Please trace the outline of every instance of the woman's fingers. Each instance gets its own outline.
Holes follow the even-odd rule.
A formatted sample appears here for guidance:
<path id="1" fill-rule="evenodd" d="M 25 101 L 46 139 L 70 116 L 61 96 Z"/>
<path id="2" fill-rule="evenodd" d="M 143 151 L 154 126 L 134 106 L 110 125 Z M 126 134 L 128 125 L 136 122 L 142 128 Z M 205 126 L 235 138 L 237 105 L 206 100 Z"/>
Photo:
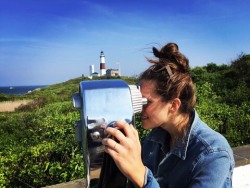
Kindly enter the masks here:
<path id="1" fill-rule="evenodd" d="M 118 143 L 114 140 L 110 138 L 105 138 L 102 140 L 102 144 L 107 148 L 110 150 L 118 151 L 119 143 Z"/>
<path id="2" fill-rule="evenodd" d="M 115 138 L 120 142 L 121 142 L 126 138 L 124 134 L 117 128 L 116 128 L 109 127 L 105 130 L 106 134 L 110 135 L 110 136 Z"/>
<path id="3" fill-rule="evenodd" d="M 126 140 L 129 138 L 133 140 L 138 140 L 139 138 L 138 132 L 134 127 L 133 125 L 126 123 L 122 121 L 117 121 L 114 125 L 114 127 L 110 127 L 106 128 L 105 133 L 109 135 L 110 135 L 110 137 L 114 138 L 120 142 L 120 144 L 125 146 L 127 142 Z"/>
<path id="4" fill-rule="evenodd" d="M 116 128 L 117 126 L 118 128 L 123 130 L 126 136 L 126 137 L 130 137 L 134 135 L 134 131 L 136 131 L 134 127 L 133 126 L 133 125 L 127 123 L 122 121 L 117 121 L 115 124 Z"/>
<path id="5" fill-rule="evenodd" d="M 124 153 L 124 147 L 119 144 L 121 143 L 119 143 L 114 140 L 110 138 L 104 138 L 102 141 L 102 143 L 105 147 L 104 151 L 107 153 L 115 160 L 118 158 L 121 153 Z"/>

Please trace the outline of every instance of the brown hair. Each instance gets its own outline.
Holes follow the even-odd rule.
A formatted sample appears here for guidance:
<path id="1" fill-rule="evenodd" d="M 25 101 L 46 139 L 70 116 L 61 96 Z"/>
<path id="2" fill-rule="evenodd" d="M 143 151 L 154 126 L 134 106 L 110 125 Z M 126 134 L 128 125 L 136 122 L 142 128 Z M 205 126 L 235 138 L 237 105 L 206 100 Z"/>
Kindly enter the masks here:
<path id="1" fill-rule="evenodd" d="M 153 54 L 158 59 L 147 59 L 152 65 L 140 75 L 139 80 L 141 82 L 144 80 L 151 80 L 155 81 L 156 85 L 156 93 L 162 96 L 164 101 L 169 101 L 175 98 L 179 98 L 181 101 L 180 113 L 190 113 L 194 109 L 196 101 L 195 93 L 195 89 L 190 73 L 189 60 L 181 53 L 179 51 L 177 44 L 173 43 L 169 43 L 164 46 L 159 50 L 153 47 Z"/>

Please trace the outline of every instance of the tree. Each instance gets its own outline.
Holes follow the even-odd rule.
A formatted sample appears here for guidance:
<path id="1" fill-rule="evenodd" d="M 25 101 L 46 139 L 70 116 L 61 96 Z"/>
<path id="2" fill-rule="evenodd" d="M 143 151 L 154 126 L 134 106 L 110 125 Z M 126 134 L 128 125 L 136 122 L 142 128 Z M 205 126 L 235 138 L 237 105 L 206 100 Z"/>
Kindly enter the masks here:
<path id="1" fill-rule="evenodd" d="M 250 55 L 244 55 L 243 53 L 234 61 L 232 61 L 231 66 L 232 71 L 234 72 L 236 77 L 239 82 L 243 82 L 246 83 L 248 88 L 250 87 Z"/>

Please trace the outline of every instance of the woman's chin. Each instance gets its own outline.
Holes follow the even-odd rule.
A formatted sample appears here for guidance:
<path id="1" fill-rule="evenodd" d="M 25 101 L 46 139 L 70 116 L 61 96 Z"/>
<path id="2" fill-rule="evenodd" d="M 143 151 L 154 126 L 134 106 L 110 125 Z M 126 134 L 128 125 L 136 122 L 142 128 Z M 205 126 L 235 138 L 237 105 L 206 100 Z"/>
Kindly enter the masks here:
<path id="1" fill-rule="evenodd" d="M 150 125 L 151 124 L 145 123 L 147 122 L 142 121 L 142 125 L 143 129 L 147 130 L 152 129 Z"/>

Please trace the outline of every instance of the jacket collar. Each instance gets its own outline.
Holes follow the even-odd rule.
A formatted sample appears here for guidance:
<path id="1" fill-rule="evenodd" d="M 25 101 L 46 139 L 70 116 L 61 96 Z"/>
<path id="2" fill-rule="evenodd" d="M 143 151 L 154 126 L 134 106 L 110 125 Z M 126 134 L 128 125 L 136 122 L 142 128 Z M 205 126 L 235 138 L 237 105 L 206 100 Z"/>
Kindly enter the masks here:
<path id="1" fill-rule="evenodd" d="M 194 110 L 193 109 L 192 116 L 192 122 L 187 131 L 187 133 L 184 137 L 180 137 L 178 138 L 176 143 L 173 148 L 169 151 L 169 148 L 170 134 L 163 129 L 161 128 L 156 128 L 152 130 L 147 139 L 150 141 L 155 142 L 161 145 L 161 148 L 165 155 L 166 154 L 169 152 L 184 160 L 186 159 L 186 155 L 188 146 L 191 139 L 196 133 L 198 126 L 197 122 L 200 120 L 198 115 L 196 111 Z"/>

